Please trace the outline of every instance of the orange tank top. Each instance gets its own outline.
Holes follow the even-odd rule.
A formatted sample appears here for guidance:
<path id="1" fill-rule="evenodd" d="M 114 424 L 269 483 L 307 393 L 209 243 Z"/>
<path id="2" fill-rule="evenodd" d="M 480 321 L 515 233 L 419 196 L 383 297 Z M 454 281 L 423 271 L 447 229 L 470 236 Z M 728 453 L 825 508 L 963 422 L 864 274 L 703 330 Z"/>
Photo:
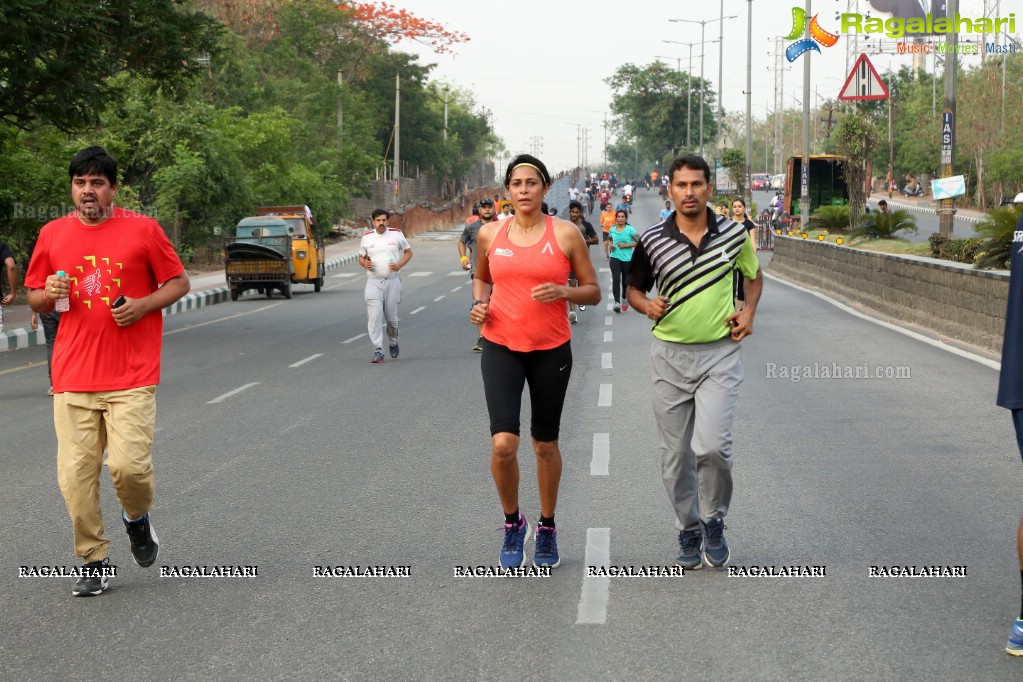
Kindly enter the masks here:
<path id="1" fill-rule="evenodd" d="M 566 287 L 570 269 L 570 261 L 560 248 L 555 238 L 552 217 L 547 216 L 544 234 L 538 242 L 529 246 L 520 246 L 512 243 L 508 237 L 511 219 L 502 224 L 488 252 L 489 269 L 493 285 L 488 318 L 483 328 L 483 335 L 491 342 L 503 345 L 512 350 L 523 352 L 556 348 L 571 339 L 571 333 L 567 313 L 567 301 L 561 300 L 550 303 L 540 303 L 532 298 L 531 291 L 535 286 L 548 282 Z"/>

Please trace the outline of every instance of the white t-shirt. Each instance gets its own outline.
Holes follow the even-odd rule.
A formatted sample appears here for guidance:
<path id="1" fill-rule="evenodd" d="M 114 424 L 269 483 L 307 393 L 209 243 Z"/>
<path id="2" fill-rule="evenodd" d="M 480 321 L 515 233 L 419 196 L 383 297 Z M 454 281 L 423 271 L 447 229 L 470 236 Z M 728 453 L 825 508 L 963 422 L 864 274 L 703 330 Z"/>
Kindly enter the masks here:
<path id="1" fill-rule="evenodd" d="M 623 187 L 623 193 L 627 195 L 631 195 L 633 192 L 633 188 L 631 185 L 627 184 Z"/>
<path id="2" fill-rule="evenodd" d="M 377 279 L 386 279 L 397 277 L 398 273 L 390 269 L 390 264 L 400 262 L 406 250 L 411 248 L 401 231 L 395 228 L 388 228 L 382 235 L 373 230 L 366 232 L 361 239 L 359 250 L 359 254 L 370 258 L 373 263 L 373 269 L 366 272 L 369 277 Z"/>
<path id="3" fill-rule="evenodd" d="M 568 190 L 569 198 L 570 200 L 574 201 L 578 200 L 579 196 L 579 190 L 573 186 Z"/>

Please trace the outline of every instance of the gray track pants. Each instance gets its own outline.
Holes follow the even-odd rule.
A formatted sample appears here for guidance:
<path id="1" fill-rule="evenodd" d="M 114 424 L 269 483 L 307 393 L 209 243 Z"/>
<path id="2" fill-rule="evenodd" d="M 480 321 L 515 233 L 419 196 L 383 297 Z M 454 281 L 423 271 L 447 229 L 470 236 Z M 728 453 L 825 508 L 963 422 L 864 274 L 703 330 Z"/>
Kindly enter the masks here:
<path id="1" fill-rule="evenodd" d="M 385 279 L 367 278 L 364 295 L 367 306 L 368 320 L 368 333 L 375 350 L 381 351 L 385 350 L 383 343 L 384 329 L 386 325 L 386 334 L 388 338 L 388 346 L 396 345 L 398 336 L 398 307 L 401 297 L 401 281 L 397 276 Z"/>
<path id="2" fill-rule="evenodd" d="M 663 481 L 676 515 L 678 530 L 698 530 L 701 520 L 725 517 L 732 495 L 732 424 L 738 401 L 738 390 L 743 378 L 740 345 L 727 338 L 707 344 L 676 344 L 655 339 L 651 349 L 654 412 L 658 425 Z"/>

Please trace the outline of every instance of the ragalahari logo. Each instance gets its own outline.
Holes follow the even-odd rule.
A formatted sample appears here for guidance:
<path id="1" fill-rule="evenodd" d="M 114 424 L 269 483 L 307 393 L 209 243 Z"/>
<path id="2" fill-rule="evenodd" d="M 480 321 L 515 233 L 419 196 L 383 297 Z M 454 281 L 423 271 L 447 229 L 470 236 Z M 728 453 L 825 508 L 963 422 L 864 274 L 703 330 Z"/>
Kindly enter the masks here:
<path id="1" fill-rule="evenodd" d="M 814 15 L 809 24 L 810 38 L 797 39 L 805 32 L 807 25 L 807 15 L 804 9 L 797 7 L 792 7 L 793 22 L 792 29 L 788 35 L 783 38 L 787 40 L 797 40 L 785 49 L 785 54 L 788 61 L 793 62 L 804 53 L 811 50 L 821 52 L 818 43 L 826 47 L 830 47 L 836 44 L 838 40 L 838 35 L 829 32 L 821 27 L 818 22 L 818 15 Z"/>

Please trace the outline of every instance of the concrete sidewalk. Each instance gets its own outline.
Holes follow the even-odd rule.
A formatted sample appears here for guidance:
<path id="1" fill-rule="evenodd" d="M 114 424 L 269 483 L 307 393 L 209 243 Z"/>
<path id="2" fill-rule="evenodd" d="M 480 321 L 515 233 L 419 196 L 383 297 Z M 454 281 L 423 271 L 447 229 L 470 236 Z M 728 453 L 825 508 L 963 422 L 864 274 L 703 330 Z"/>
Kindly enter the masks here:
<path id="1" fill-rule="evenodd" d="M 197 273 L 189 275 L 191 286 L 190 293 L 163 311 L 164 316 L 171 315 L 228 301 L 230 292 L 227 286 L 225 272 L 221 270 Z M 2 334 L 0 332 L 0 352 L 39 345 L 46 345 L 42 325 L 34 332 L 31 328 L 31 311 L 28 305 L 7 306 L 3 310 L 4 321 Z M 326 271 L 330 271 L 355 261 L 359 242 L 355 240 L 348 240 L 326 246 Z M 19 270 L 19 277 L 23 279 L 23 270 Z"/>

